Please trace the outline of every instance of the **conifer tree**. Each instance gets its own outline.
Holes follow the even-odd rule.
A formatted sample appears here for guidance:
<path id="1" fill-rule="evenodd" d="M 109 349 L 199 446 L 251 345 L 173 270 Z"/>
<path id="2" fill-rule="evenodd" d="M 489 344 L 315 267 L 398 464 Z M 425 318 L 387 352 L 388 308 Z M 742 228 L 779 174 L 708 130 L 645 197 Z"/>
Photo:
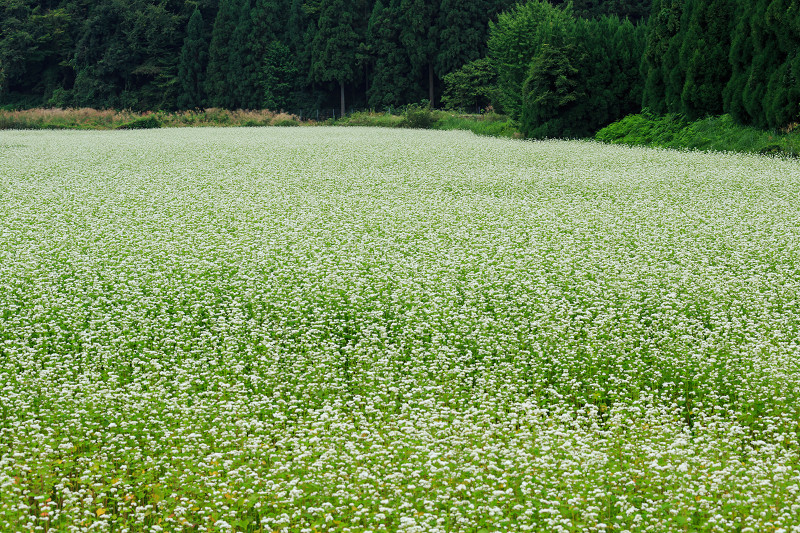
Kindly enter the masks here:
<path id="1" fill-rule="evenodd" d="M 456 70 L 465 64 L 484 55 L 486 51 L 486 43 L 488 32 L 488 13 L 490 6 L 488 0 L 441 0 L 439 12 L 439 48 L 436 59 L 435 68 L 440 77 Z"/>
<path id="2" fill-rule="evenodd" d="M 292 104 L 291 99 L 299 84 L 300 78 L 297 63 L 288 46 L 280 41 L 275 40 L 268 46 L 264 57 L 262 73 L 262 81 L 263 91 L 262 100 L 265 108 L 277 111 L 286 109 Z"/>
<path id="3" fill-rule="evenodd" d="M 275 64 L 274 53 L 277 49 L 277 44 L 285 37 L 291 4 L 286 0 L 255 0 L 250 14 L 250 34 L 247 39 L 248 53 L 252 67 L 246 71 L 249 78 L 245 83 L 250 92 L 250 98 L 246 105 L 252 108 L 264 106 L 275 109 L 263 101 L 269 90 L 263 77 L 266 71 L 274 67 L 283 72 L 283 60 L 280 65 Z M 287 107 L 288 103 L 282 102 L 280 107 Z M 295 58 L 287 57 L 291 59 L 296 68 Z M 296 78 L 291 85 L 296 85 Z M 274 54 L 268 59 L 268 54 Z M 291 56 L 291 50 L 287 53 Z"/>
<path id="4" fill-rule="evenodd" d="M 754 6 L 750 0 L 738 0 L 737 5 L 740 16 L 734 25 L 728 59 L 731 69 L 731 76 L 723 92 L 723 103 L 725 111 L 731 114 L 736 121 L 742 124 L 752 123 L 752 118 L 749 114 L 744 104 L 744 97 L 745 89 L 749 81 L 754 52 L 753 41 L 751 37 L 751 24 Z"/>
<path id="5" fill-rule="evenodd" d="M 374 62 L 374 73 L 367 94 L 369 107 L 376 109 L 382 109 L 392 106 L 396 107 L 408 102 L 407 98 L 411 78 L 408 75 L 410 68 L 410 62 L 406 51 L 400 42 L 401 28 L 398 15 L 400 4 L 400 0 L 392 0 L 389 6 L 385 7 L 381 0 L 377 0 L 373 8 L 367 30 L 367 47 Z"/>
<path id="6" fill-rule="evenodd" d="M 437 51 L 440 47 L 440 29 L 439 22 L 440 0 L 401 0 L 398 11 L 400 26 L 400 41 L 405 48 L 408 55 L 413 74 L 418 76 L 422 73 L 427 79 L 429 105 L 435 106 L 435 99 L 434 80 L 435 76 L 434 67 Z"/>
<path id="7" fill-rule="evenodd" d="M 569 5 L 557 8 L 545 1 L 534 0 L 499 15 L 497 22 L 490 23 L 490 34 L 488 45 L 490 58 L 495 62 L 498 74 L 498 86 L 501 96 L 502 110 L 515 118 L 519 118 L 522 111 L 522 100 L 523 86 L 529 74 L 531 62 L 539 53 L 545 43 L 557 50 L 568 44 L 574 22 L 574 18 Z M 553 52 L 550 62 L 558 63 L 562 58 Z"/>
<path id="8" fill-rule="evenodd" d="M 239 0 L 237 22 L 228 45 L 228 64 L 227 81 L 228 91 L 225 106 L 231 108 L 261 108 L 262 89 L 258 85 L 258 72 L 261 68 L 261 64 L 256 64 L 253 47 L 250 40 L 252 23 L 251 14 L 250 0 Z"/>
<path id="9" fill-rule="evenodd" d="M 765 124 L 771 128 L 783 128 L 790 124 L 800 122 L 800 3 L 796 0 L 772 0 L 766 11 L 766 29 L 768 45 L 764 47 L 759 55 L 769 55 L 774 62 L 770 64 L 763 103 Z"/>
<path id="10" fill-rule="evenodd" d="M 642 62 L 642 73 L 645 81 L 642 106 L 658 114 L 662 114 L 670 111 L 674 112 L 678 110 L 683 86 L 683 77 L 679 73 L 680 64 L 679 59 L 682 6 L 683 0 L 654 0 L 648 25 L 645 50 Z"/>
<path id="11" fill-rule="evenodd" d="M 341 115 L 345 115 L 345 85 L 354 81 L 357 75 L 356 64 L 356 56 L 359 45 L 359 37 L 355 30 L 357 23 L 355 14 L 345 0 L 322 0 L 320 7 L 320 14 L 312 45 L 311 62 L 311 79 L 318 82 L 336 82 L 340 89 L 340 109 Z"/>
<path id="12" fill-rule="evenodd" d="M 732 0 L 688 0 L 685 10 L 687 23 L 681 50 L 681 66 L 685 73 L 685 81 L 681 96 L 681 111 L 691 120 L 708 115 L 718 115 L 723 113 L 723 93 L 731 75 L 729 60 L 731 29 L 734 17 Z"/>
<path id="13" fill-rule="evenodd" d="M 205 39 L 205 30 L 202 15 L 199 10 L 195 8 L 187 26 L 187 35 L 180 53 L 178 76 L 181 90 L 177 104 L 179 108 L 184 109 L 202 108 L 205 104 L 204 70 L 207 63 L 208 45 Z"/>
<path id="14" fill-rule="evenodd" d="M 211 41 L 209 47 L 209 60 L 206 75 L 206 87 L 209 103 L 216 107 L 226 107 L 229 101 L 230 91 L 229 80 L 230 62 L 230 51 L 229 44 L 232 38 L 240 16 L 241 0 L 221 0 L 218 12 L 214 22 Z"/>
<path id="15" fill-rule="evenodd" d="M 767 10 L 772 0 L 756 0 L 750 15 L 750 38 L 753 48 L 753 54 L 746 82 L 743 88 L 742 96 L 744 108 L 750 117 L 753 124 L 759 127 L 767 127 L 766 110 L 764 106 L 768 80 L 772 72 L 779 64 L 777 45 L 767 22 Z"/>

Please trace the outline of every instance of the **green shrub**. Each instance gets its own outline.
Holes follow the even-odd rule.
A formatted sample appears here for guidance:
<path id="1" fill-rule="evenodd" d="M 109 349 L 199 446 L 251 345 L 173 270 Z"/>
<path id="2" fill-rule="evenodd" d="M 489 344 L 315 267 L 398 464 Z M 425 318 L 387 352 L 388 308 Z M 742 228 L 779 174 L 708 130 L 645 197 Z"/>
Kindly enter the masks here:
<path id="1" fill-rule="evenodd" d="M 706 118 L 689 123 L 683 116 L 674 114 L 657 116 L 645 111 L 640 114 L 630 115 L 598 131 L 594 138 L 605 143 L 663 147 L 668 148 L 727 151 L 782 155 L 797 157 L 800 152 L 800 134 L 793 132 L 781 132 L 767 131 L 737 124 L 730 115 Z"/>
<path id="2" fill-rule="evenodd" d="M 153 129 L 161 127 L 161 123 L 156 117 L 152 116 L 146 116 L 148 117 L 137 118 L 128 122 L 119 125 L 116 129 Z"/>
<path id="3" fill-rule="evenodd" d="M 413 104 L 406 107 L 403 119 L 400 124 L 400 127 L 420 129 L 430 129 L 436 121 L 436 119 L 433 113 L 428 107 L 415 104 Z"/>

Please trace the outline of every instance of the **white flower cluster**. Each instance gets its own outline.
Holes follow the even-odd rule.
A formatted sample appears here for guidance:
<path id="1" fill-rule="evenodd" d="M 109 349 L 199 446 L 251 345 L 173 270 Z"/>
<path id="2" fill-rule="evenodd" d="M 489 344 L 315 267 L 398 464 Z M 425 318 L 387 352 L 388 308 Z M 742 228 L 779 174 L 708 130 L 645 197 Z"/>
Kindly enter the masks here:
<path id="1" fill-rule="evenodd" d="M 119 132 L 4 132 L 0 144 L 0 529 L 11 531 L 519 532 L 524 531 L 800 531 L 800 166 L 794 161 L 753 156 L 632 149 L 585 142 L 526 142 L 475 137 L 470 133 L 320 127 L 158 130 Z"/>

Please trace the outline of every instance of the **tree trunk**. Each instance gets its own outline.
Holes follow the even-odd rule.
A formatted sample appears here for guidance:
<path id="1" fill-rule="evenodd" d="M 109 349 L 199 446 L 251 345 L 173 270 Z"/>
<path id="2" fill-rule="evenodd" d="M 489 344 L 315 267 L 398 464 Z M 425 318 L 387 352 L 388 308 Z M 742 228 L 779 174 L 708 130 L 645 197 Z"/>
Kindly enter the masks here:
<path id="1" fill-rule="evenodd" d="M 341 110 L 340 117 L 344 117 L 345 113 L 345 86 L 343 81 L 340 81 L 340 86 L 341 106 Z"/>
<path id="2" fill-rule="evenodd" d="M 434 77 L 433 66 L 430 62 L 428 71 L 429 85 L 429 105 L 431 108 L 435 108 L 434 95 Z"/>

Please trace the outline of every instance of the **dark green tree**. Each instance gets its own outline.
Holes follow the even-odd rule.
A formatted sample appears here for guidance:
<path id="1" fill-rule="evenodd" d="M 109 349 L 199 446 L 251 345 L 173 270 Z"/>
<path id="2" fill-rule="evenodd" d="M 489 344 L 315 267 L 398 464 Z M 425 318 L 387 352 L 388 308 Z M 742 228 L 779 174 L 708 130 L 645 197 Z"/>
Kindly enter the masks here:
<path id="1" fill-rule="evenodd" d="M 373 8 L 367 30 L 367 48 L 373 60 L 373 74 L 367 94 L 369 106 L 374 109 L 384 109 L 390 107 L 397 107 L 407 102 L 407 98 L 411 89 L 410 85 L 413 78 L 409 77 L 410 61 L 405 49 L 400 42 L 401 26 L 397 15 L 399 8 L 399 0 L 394 0 L 385 8 L 381 0 L 377 0 Z"/>
<path id="2" fill-rule="evenodd" d="M 13 2 L 4 2 L 0 7 L 0 103 L 11 98 L 24 105 L 40 105 L 43 100 L 49 100 L 63 92 L 63 86 L 69 83 L 71 71 L 67 64 L 74 50 L 74 17 L 64 8 L 44 10 L 39 2 L 17 0 Z M 56 105 L 65 105 L 63 101 Z"/>
<path id="3" fill-rule="evenodd" d="M 573 11 L 577 16 L 589 19 L 593 18 L 597 19 L 603 16 L 617 16 L 621 18 L 627 18 L 635 23 L 646 20 L 650 13 L 651 4 L 651 0 L 572 0 Z M 552 0 L 553 5 L 563 5 L 571 2 L 570 0 Z"/>
<path id="4" fill-rule="evenodd" d="M 585 88 L 581 86 L 579 70 L 574 64 L 576 58 L 579 62 L 584 52 L 573 44 L 564 45 L 558 47 L 544 44 L 533 60 L 524 87 L 524 102 L 521 120 L 521 127 L 526 136 L 534 138 L 573 136 L 582 136 L 585 132 L 575 130 L 581 126 L 574 115 L 579 111 L 579 103 L 585 96 Z"/>
<path id="5" fill-rule="evenodd" d="M 770 55 L 774 63 L 766 63 L 769 74 L 763 99 L 764 122 L 768 127 L 777 129 L 800 122 L 800 3 L 796 0 L 773 0 L 765 11 L 765 34 L 771 36 L 758 55 Z"/>
<path id="6" fill-rule="evenodd" d="M 340 109 L 341 115 L 345 115 L 345 86 L 355 80 L 358 73 L 356 61 L 360 42 L 359 37 L 355 30 L 357 26 L 357 15 L 349 7 L 349 3 L 344 0 L 322 0 L 320 6 L 320 13 L 317 25 L 317 30 L 313 40 L 311 54 L 311 77 L 314 82 L 335 82 L 339 85 L 340 93 Z"/>
<path id="7" fill-rule="evenodd" d="M 196 8 L 188 22 L 187 33 L 180 55 L 178 77 L 181 91 L 176 105 L 182 109 L 204 108 L 206 98 L 204 72 L 206 66 L 208 53 L 208 44 L 205 39 L 205 30 L 201 12 Z"/>
<path id="8" fill-rule="evenodd" d="M 302 79 L 299 75 L 298 65 L 288 46 L 280 41 L 273 41 L 267 49 L 265 54 L 262 75 L 262 82 L 264 89 L 263 99 L 264 107 L 277 111 L 288 109 L 293 104 L 292 97 L 300 86 Z"/>
<path id="9" fill-rule="evenodd" d="M 686 28 L 680 53 L 681 67 L 685 72 L 685 80 L 681 95 L 681 112 L 692 121 L 707 115 L 718 115 L 723 113 L 723 92 L 732 75 L 729 60 L 731 31 L 735 13 L 735 7 L 732 0 L 687 0 L 684 15 L 686 22 Z"/>
<path id="10" fill-rule="evenodd" d="M 225 107 L 234 108 L 259 108 L 261 103 L 263 89 L 260 85 L 258 73 L 261 69 L 261 64 L 256 62 L 254 48 L 250 39 L 252 35 L 252 24 L 250 0 L 240 0 L 236 26 L 228 45 L 228 62 L 227 83 L 228 89 Z"/>
<path id="11" fill-rule="evenodd" d="M 617 17 L 604 16 L 597 19 L 578 19 L 574 21 L 569 43 L 560 47 L 544 45 L 533 61 L 523 92 L 524 102 L 521 124 L 524 134 L 535 137 L 585 137 L 627 114 L 639 111 L 642 84 L 638 72 L 638 65 L 644 45 L 644 30 L 627 20 L 620 21 Z"/>
<path id="12" fill-rule="evenodd" d="M 401 0 L 399 7 L 398 14 L 400 25 L 400 41 L 405 49 L 412 69 L 410 73 L 416 76 L 424 75 L 427 82 L 429 105 L 435 106 L 436 97 L 435 86 L 435 66 L 437 51 L 440 47 L 440 0 Z"/>
<path id="13" fill-rule="evenodd" d="M 206 87 L 209 103 L 215 107 L 225 107 L 229 106 L 230 92 L 229 79 L 230 65 L 230 44 L 240 17 L 242 0 L 220 0 L 219 9 L 214 22 L 211 41 L 209 47 L 209 57 L 206 75 Z"/>
<path id="14" fill-rule="evenodd" d="M 245 107 L 255 108 L 263 106 L 269 107 L 264 99 L 268 91 L 263 75 L 268 64 L 274 65 L 274 58 L 266 58 L 270 51 L 274 52 L 276 43 L 280 43 L 287 37 L 286 33 L 290 10 L 290 2 L 286 0 L 255 0 L 251 10 L 250 33 L 246 43 L 249 60 L 254 67 L 247 69 L 248 80 L 244 83 L 251 93 L 251 98 L 246 102 Z M 281 107 L 285 107 L 289 104 L 283 103 Z M 294 85 L 298 80 L 292 80 Z"/>
<path id="15" fill-rule="evenodd" d="M 681 18 L 684 0 L 653 0 L 652 12 L 648 24 L 645 50 L 642 62 L 642 74 L 645 81 L 642 106 L 656 113 L 678 112 L 680 107 L 680 96 L 683 90 L 683 76 L 679 75 L 680 69 L 679 53 L 682 41 L 681 30 Z"/>
<path id="16" fill-rule="evenodd" d="M 456 70 L 465 64 L 486 54 L 486 42 L 488 34 L 488 12 L 491 6 L 487 0 L 441 0 L 439 11 L 439 49 L 436 57 L 435 68 L 440 77 Z"/>
<path id="17" fill-rule="evenodd" d="M 754 14 L 754 3 L 743 0 L 738 0 L 737 4 L 740 15 L 734 25 L 728 59 L 731 69 L 731 76 L 723 92 L 723 103 L 725 111 L 731 114 L 738 123 L 749 124 L 753 122 L 753 118 L 749 113 L 744 103 L 744 95 L 747 87 L 750 82 L 750 72 L 753 64 L 754 46 L 751 29 L 751 24 Z"/>

